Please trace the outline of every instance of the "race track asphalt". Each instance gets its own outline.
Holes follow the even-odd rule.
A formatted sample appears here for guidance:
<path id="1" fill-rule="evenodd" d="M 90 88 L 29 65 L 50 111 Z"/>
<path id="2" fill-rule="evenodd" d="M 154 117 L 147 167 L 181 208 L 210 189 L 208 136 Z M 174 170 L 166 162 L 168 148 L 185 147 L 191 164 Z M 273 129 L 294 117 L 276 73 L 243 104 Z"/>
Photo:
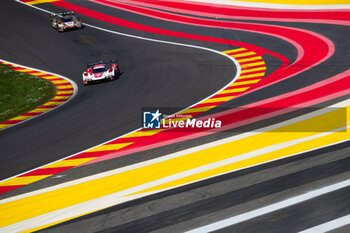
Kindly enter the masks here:
<path id="1" fill-rule="evenodd" d="M 141 108 L 145 106 L 188 106 L 225 85 L 233 77 L 235 70 L 228 59 L 209 52 L 175 46 L 157 44 L 105 33 L 88 27 L 80 31 L 59 34 L 50 27 L 47 14 L 11 1 L 5 0 L 0 3 L 9 10 L 0 15 L 0 27 L 9 33 L 0 37 L 0 53 L 3 59 L 65 75 L 78 83 L 79 89 L 78 95 L 65 106 L 36 119 L 0 133 L 0 170 L 0 177 L 5 178 L 90 147 L 139 127 Z M 304 192 L 329 185 L 350 178 L 349 141 L 307 153 L 199 182 L 129 202 L 100 211 L 42 230 L 44 232 L 182 232 L 268 205 Z M 219 232 L 296 232 L 333 219 L 349 214 L 349 189 L 344 189 L 306 202 L 223 229 Z M 336 47 L 335 55 L 323 64 L 293 78 L 227 103 L 225 107 L 239 106 L 305 86 L 336 74 L 346 69 L 350 65 L 348 27 L 329 25 L 273 22 L 278 25 L 286 25 L 307 29 L 324 34 L 334 42 Z M 87 175 L 141 161 L 230 135 L 226 134 L 211 136 L 136 154 L 69 170 L 63 173 L 66 177 L 60 180 L 46 179 L 23 188 L 21 192 L 48 186 Z M 119 80 L 83 87 L 80 76 L 86 61 L 92 61 L 97 57 L 109 58 L 115 56 L 119 58 L 123 74 Z M 292 60 L 296 57 L 295 50 L 283 41 L 250 33 L 226 32 L 220 35 L 227 38 L 240 38 L 263 47 L 279 51 Z M 211 47 L 220 50 L 230 49 L 226 46 L 136 32 L 90 19 L 85 20 L 90 23 L 112 29 L 134 34 Z M 130 17 L 156 26 L 211 35 L 217 30 L 161 23 L 128 13 L 121 13 L 121 17 Z M 98 6 L 95 10 L 106 12 L 117 11 Z M 255 128 L 278 121 L 271 118 Z M 43 8 L 53 10 L 58 8 L 44 3 Z M 270 63 L 274 69 L 280 65 L 271 58 Z M 84 6 L 96 6 L 89 2 L 77 1 Z M 323 104 L 328 105 L 341 99 Z M 337 232 L 347 232 L 345 228 Z"/>
<path id="2" fill-rule="evenodd" d="M 202 50 L 152 42 L 115 35 L 87 27 L 78 31 L 59 33 L 51 27 L 48 14 L 10 0 L 1 1 L 1 9 L 7 9 L 0 14 L 0 29 L 7 32 L 0 37 L 0 53 L 2 59 L 56 73 L 67 77 L 75 81 L 79 88 L 77 96 L 63 107 L 30 121 L 9 129 L 0 133 L 1 146 L 0 151 L 0 180 L 51 162 L 101 143 L 141 127 L 141 107 L 163 106 L 170 107 L 185 107 L 195 103 L 220 89 L 233 79 L 236 71 L 232 61 L 225 57 L 214 53 Z M 118 57 L 122 73 L 121 77 L 117 80 L 84 87 L 81 80 L 81 74 L 86 67 L 86 62 L 95 62 L 101 59 L 110 59 Z"/>
<path id="3" fill-rule="evenodd" d="M 298 156 L 224 175 L 132 201 L 99 211 L 43 230 L 38 232 L 69 232 L 78 229 L 87 233 L 98 232 L 110 233 L 119 232 L 182 232 L 263 207 L 294 196 L 341 181 L 350 177 L 349 166 L 349 158 L 348 154 L 350 143 L 345 143 L 303 154 Z M 288 233 L 297 232 L 334 219 L 349 214 L 349 196 L 348 189 L 344 189 L 268 214 L 222 229 L 217 232 L 284 232 Z"/>

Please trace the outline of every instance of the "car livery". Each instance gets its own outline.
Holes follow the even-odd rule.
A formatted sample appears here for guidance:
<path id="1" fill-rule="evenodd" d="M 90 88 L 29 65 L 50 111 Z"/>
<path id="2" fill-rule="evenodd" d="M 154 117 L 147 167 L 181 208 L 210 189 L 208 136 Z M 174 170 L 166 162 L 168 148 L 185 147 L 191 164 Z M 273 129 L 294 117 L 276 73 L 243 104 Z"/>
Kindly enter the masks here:
<path id="1" fill-rule="evenodd" d="M 72 29 L 78 29 L 82 28 L 82 22 L 80 18 L 76 16 L 74 12 L 72 11 L 68 11 L 70 12 L 64 12 L 53 14 L 51 16 L 51 21 L 52 27 L 61 32 Z"/>
<path id="2" fill-rule="evenodd" d="M 93 82 L 105 80 L 112 80 L 117 79 L 120 75 L 120 71 L 119 66 L 116 62 L 118 61 L 116 60 L 110 60 L 108 61 L 101 61 L 97 63 L 89 64 L 87 65 L 87 69 L 82 75 L 84 85 L 87 85 Z"/>

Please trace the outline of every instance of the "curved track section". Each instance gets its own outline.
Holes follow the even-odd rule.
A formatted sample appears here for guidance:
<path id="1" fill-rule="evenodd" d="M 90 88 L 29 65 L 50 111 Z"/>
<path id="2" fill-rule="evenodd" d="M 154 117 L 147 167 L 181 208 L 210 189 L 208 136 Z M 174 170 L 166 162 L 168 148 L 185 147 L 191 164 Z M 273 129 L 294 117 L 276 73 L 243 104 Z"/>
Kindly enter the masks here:
<path id="1" fill-rule="evenodd" d="M 2 224 L 6 230 L 27 229 L 37 230 L 60 223 L 43 231 L 64 232 L 77 230 L 87 232 L 182 232 L 186 230 L 202 231 L 221 230 L 227 232 L 237 231 L 242 232 L 293 232 L 310 229 L 315 226 L 346 229 L 349 203 L 347 194 L 349 174 L 348 169 L 349 136 L 347 119 L 350 75 L 347 56 L 348 10 L 328 11 L 273 11 L 258 9 L 250 9 L 199 3 L 163 1 L 157 5 L 151 0 L 119 1 L 94 0 L 86 2 L 57 1 L 39 6 L 48 10 L 56 10 L 60 7 L 74 10 L 90 18 L 85 19 L 88 24 L 128 33 L 205 46 L 219 50 L 235 49 L 239 46 L 253 51 L 264 59 L 267 66 L 266 77 L 238 98 L 230 99 L 226 102 L 219 102 L 227 111 L 214 108 L 205 114 L 222 119 L 225 126 L 222 133 L 204 132 L 194 133 L 160 132 L 148 138 L 142 137 L 141 143 L 147 151 L 129 151 L 123 158 L 112 152 L 109 160 L 69 169 L 50 179 L 46 179 L 7 193 L 1 203 L 8 215 Z M 168 141 L 157 147 L 148 147 L 162 141 Z M 111 130 L 106 128 L 100 133 L 109 135 Z M 76 219 L 68 220 L 87 213 L 92 213 Z M 21 209 L 11 208 L 11 205 L 20 205 Z M 237 10 L 237 14 L 232 15 L 232 10 Z"/>
<path id="2" fill-rule="evenodd" d="M 104 32 L 87 27 L 82 30 L 68 33 L 58 33 L 47 25 L 48 14 L 36 10 L 12 1 L 3 2 L 9 10 L 3 13 L 4 22 L 12 21 L 13 25 L 3 23 L 1 27 L 9 33 L 2 37 L 1 48 L 5 59 L 11 60 L 22 64 L 47 70 L 67 76 L 79 84 L 80 91 L 74 100 L 67 104 L 64 109 L 59 110 L 49 113 L 45 116 L 9 130 L 0 135 L 2 143 L 1 154 L 6 155 L 1 157 L 2 163 L 5 167 L 0 171 L 3 179 L 46 164 L 139 128 L 141 123 L 139 117 L 142 107 L 149 106 L 188 106 L 210 95 L 230 82 L 235 73 L 235 68 L 230 60 L 225 57 L 207 51 L 174 45 L 166 45 L 138 39 L 133 39 Z M 81 74 L 86 63 L 104 58 L 118 57 L 123 74 L 119 80 L 86 87 L 81 86 Z M 21 32 L 26 38 L 25 42 L 18 36 L 17 32 Z"/>

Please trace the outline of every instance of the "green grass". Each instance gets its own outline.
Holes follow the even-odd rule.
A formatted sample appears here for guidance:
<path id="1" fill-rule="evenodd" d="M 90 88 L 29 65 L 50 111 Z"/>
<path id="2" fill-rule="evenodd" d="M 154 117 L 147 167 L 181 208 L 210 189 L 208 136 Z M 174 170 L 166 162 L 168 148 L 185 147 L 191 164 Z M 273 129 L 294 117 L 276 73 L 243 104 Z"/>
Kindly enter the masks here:
<path id="1" fill-rule="evenodd" d="M 0 122 L 3 122 L 12 118 L 20 115 L 36 108 L 45 103 L 56 95 L 56 88 L 54 84 L 49 81 L 39 77 L 30 75 L 29 74 L 15 71 L 12 70 L 12 67 L 2 64 L 0 64 Z"/>

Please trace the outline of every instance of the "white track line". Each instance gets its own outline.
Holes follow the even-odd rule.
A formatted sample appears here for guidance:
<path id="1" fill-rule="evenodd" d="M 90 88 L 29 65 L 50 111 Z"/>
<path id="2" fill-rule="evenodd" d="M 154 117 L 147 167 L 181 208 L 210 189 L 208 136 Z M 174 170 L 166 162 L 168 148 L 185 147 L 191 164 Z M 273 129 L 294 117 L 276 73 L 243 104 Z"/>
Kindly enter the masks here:
<path id="1" fill-rule="evenodd" d="M 242 214 L 222 221 L 199 228 L 195 229 L 189 232 L 202 232 L 215 230 L 224 228 L 225 226 L 229 226 L 233 224 L 241 222 L 270 212 L 293 205 L 297 204 L 304 201 L 311 199 L 324 194 L 346 187 L 350 185 L 350 180 L 345 181 L 341 182 L 316 190 L 291 198 L 284 201 L 280 202 Z M 85 24 L 85 25 L 101 30 L 121 35 L 129 36 L 134 38 L 145 39 L 145 38 L 125 34 L 116 32 L 90 25 Z M 164 43 L 173 44 L 179 44 L 177 43 L 160 41 L 146 38 L 146 40 Z M 74 212 L 74 215 L 76 215 L 76 209 L 70 213 Z M 42 10 L 43 9 L 38 8 L 33 6 L 32 7 Z M 84 205 L 83 210 L 84 208 L 86 212 L 86 206 Z M 184 46 L 191 47 L 193 46 L 185 45 Z M 30 225 L 34 224 L 32 222 L 28 224 Z M 219 53 L 215 49 L 214 52 Z M 105 199 L 100 201 L 105 202 Z M 230 56 L 229 59 L 233 60 Z M 72 208 L 74 206 L 69 207 L 67 208 Z M 211 51 L 205 48 L 203 49 Z M 16 199 L 20 196 L 16 196 L 18 197 L 13 199 Z M 61 210 L 65 210 L 66 212 L 66 208 Z M 234 79 L 231 83 L 236 80 Z M 30 219 L 32 221 L 35 219 Z M 43 11 L 48 12 L 44 10 L 43 10 Z M 80 203 L 85 204 L 87 203 Z M 68 214 L 67 212 L 64 213 Z M 6 200 L 9 201 L 9 199 Z"/>
<path id="2" fill-rule="evenodd" d="M 231 82 L 230 82 L 225 86 L 216 92 L 209 96 L 186 108 L 174 114 L 176 114 L 180 112 L 190 108 L 207 99 L 215 95 L 223 90 L 237 80 L 241 73 L 241 69 L 239 63 L 232 57 L 226 54 L 220 52 L 213 49 L 197 46 L 178 43 L 153 39 L 132 35 L 118 32 L 102 28 L 92 25 L 84 23 L 84 25 L 95 29 L 110 33 L 115 34 L 122 36 L 138 39 L 159 43 L 182 46 L 186 47 L 199 49 L 209 51 L 226 57 L 232 61 L 236 67 L 237 71 L 234 77 Z M 132 131 L 112 139 L 97 145 L 76 153 L 63 158 L 41 166 L 19 174 L 13 176 L 2 180 L 0 182 L 3 182 L 24 174 L 41 168 L 49 165 L 66 159 L 74 156 L 102 145 L 132 133 L 137 131 L 142 128 L 139 128 Z M 18 0 L 14 0 L 17 2 L 44 12 L 47 13 L 52 14 L 53 12 L 48 11 L 32 5 L 29 5 Z"/>
<path id="3" fill-rule="evenodd" d="M 321 233 L 331 231 L 339 228 L 350 224 L 350 215 L 346 215 L 346 216 L 341 217 L 317 226 L 304 230 L 298 233 Z"/>
<path id="4" fill-rule="evenodd" d="M 265 132 L 269 131 L 292 124 L 334 111 L 334 109 L 350 105 L 350 100 L 345 100 L 327 108 L 318 110 L 314 112 L 303 115 L 292 119 L 259 129 L 255 132 L 248 132 L 238 135 L 233 136 L 198 146 L 187 149 L 149 160 L 134 164 L 108 171 L 96 174 L 82 178 L 70 181 L 64 183 L 34 191 L 0 200 L 0 204 L 1 204 L 21 199 L 48 192 L 60 189 L 82 183 L 94 180 L 140 168 L 172 159 L 188 154 L 193 153 L 213 147 L 225 144 L 234 141 L 242 139 Z M 295 139 L 294 141 L 283 143 L 279 145 L 275 145 L 275 149 L 282 146 L 286 147 L 289 143 L 291 145 L 295 144 Z M 319 137 L 317 135 L 307 137 L 311 140 L 314 137 Z M 245 156 L 251 155 L 251 152 L 246 154 L 241 158 L 246 158 Z M 330 132 L 323 132 L 322 135 L 328 134 Z M 226 158 L 225 162 L 235 162 L 227 160 Z M 300 139 L 297 139 L 298 142 L 301 142 Z M 262 148 L 261 150 L 266 150 L 266 148 Z M 267 148 L 269 149 L 273 149 L 272 147 Z M 342 125 L 338 127 L 344 127 Z M 229 159 L 235 159 L 234 157 Z M 254 152 L 261 151 L 258 150 Z M 294 154 L 290 156 L 297 155 Z M 338 142 L 337 144 L 342 142 Z"/>
<path id="5" fill-rule="evenodd" d="M 221 0 L 188 0 L 186 1 L 199 2 L 213 4 L 225 5 L 238 6 L 245 7 L 264 8 L 294 10 L 323 10 L 342 9 L 350 9 L 350 4 L 331 4 L 327 5 L 323 4 L 318 5 L 296 4 L 282 4 L 268 3 L 243 1 Z M 307 3 L 307 1 L 304 2 Z"/>
<path id="6" fill-rule="evenodd" d="M 251 211 L 229 218 L 210 224 L 185 232 L 188 233 L 197 233 L 210 232 L 222 229 L 254 218 L 288 207 L 292 206 L 328 193 L 333 192 L 346 187 L 350 186 L 350 179 L 340 182 L 318 189 L 284 200 L 255 210 Z M 347 217 L 349 221 L 350 217 Z M 310 233 L 311 231 L 307 232 Z"/>
<path id="7" fill-rule="evenodd" d="M 72 100 L 76 95 L 78 91 L 78 88 L 76 83 L 72 80 L 66 77 L 50 72 L 46 71 L 31 67 L 26 66 L 12 62 L 6 60 L 0 59 L 0 61 L 9 63 L 10 64 L 38 71 L 56 76 L 57 76 L 68 81 L 72 85 L 74 90 L 72 95 L 68 100 L 57 106 L 51 109 L 36 116 L 34 116 L 28 119 L 22 120 L 22 121 L 18 123 L 7 127 L 2 129 L 0 129 L 0 132 L 8 129 L 21 124 L 28 121 L 41 116 L 58 108 L 62 106 Z M 38 77 L 40 77 L 39 75 Z"/>
<path id="8" fill-rule="evenodd" d="M 318 138 L 338 131 L 343 131 L 347 127 L 343 127 L 333 131 L 322 133 L 308 137 L 274 145 L 234 157 L 206 165 L 182 172 L 143 184 L 104 196 L 100 197 L 74 205 L 21 221 L 2 228 L 1 231 L 8 232 L 12 232 L 32 229 L 37 227 L 62 221 L 106 208 L 128 201 L 149 195 L 150 193 L 131 195 L 134 193 L 176 180 L 195 174 L 198 174 L 207 171 L 239 161 L 243 160 L 273 151 L 291 146 L 306 141 Z M 287 207 L 318 196 L 338 189 L 344 187 L 344 184 L 340 185 L 333 185 L 323 188 L 323 191 L 317 190 L 298 196 L 289 199 L 285 201 L 280 202 L 231 218 L 219 222 L 214 224 L 210 224 L 209 231 L 213 230 L 217 230 L 230 225 L 245 221 L 258 216 Z M 206 229 L 200 228 L 198 232 L 206 232 Z M 160 190 L 152 193 L 157 193 L 164 190 Z M 350 185 L 350 179 L 348 182 L 346 186 Z"/>

